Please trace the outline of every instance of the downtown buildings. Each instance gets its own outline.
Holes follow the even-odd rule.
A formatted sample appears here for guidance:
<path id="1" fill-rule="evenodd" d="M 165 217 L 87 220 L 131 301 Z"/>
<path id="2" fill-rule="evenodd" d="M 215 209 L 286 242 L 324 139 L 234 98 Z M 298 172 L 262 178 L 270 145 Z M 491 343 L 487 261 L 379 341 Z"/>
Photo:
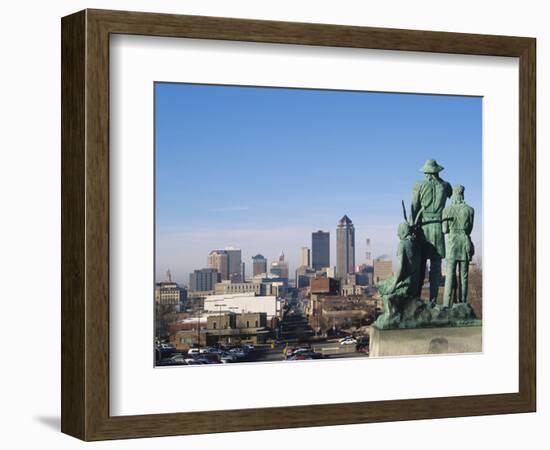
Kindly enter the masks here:
<path id="1" fill-rule="evenodd" d="M 263 255 L 259 254 L 258 254 L 252 257 L 252 276 L 260 275 L 260 274 L 268 272 L 267 271 L 267 260 Z"/>
<path id="2" fill-rule="evenodd" d="M 344 215 L 338 223 L 336 233 L 336 252 L 337 256 L 336 269 L 336 274 L 337 278 L 343 278 L 348 274 L 355 272 L 355 230 L 352 222 L 348 216 Z"/>
<path id="3" fill-rule="evenodd" d="M 312 260 L 311 265 L 313 269 L 317 270 L 321 270 L 327 267 L 330 267 L 330 233 L 319 230 L 319 231 L 312 233 Z"/>
<path id="4" fill-rule="evenodd" d="M 301 248 L 300 257 L 300 266 L 303 267 L 311 267 L 311 252 L 309 248 L 307 247 L 303 247 Z"/>
<path id="5" fill-rule="evenodd" d="M 170 270 L 166 271 L 166 279 L 163 281 L 155 284 L 155 302 L 160 305 L 165 305 L 180 306 L 187 298 L 187 291 L 179 286 L 178 284 L 172 281 Z"/>
<path id="6" fill-rule="evenodd" d="M 271 263 L 270 273 L 284 279 L 288 279 L 289 275 L 289 266 L 287 261 L 285 261 L 285 256 L 283 251 L 281 251 L 280 255 L 277 261 Z"/>
<path id="7" fill-rule="evenodd" d="M 245 276 L 244 271 L 245 269 L 244 262 L 242 262 L 242 254 L 241 249 L 233 247 L 227 247 L 222 250 L 214 250 L 209 253 L 208 258 L 208 268 L 216 269 L 220 275 L 221 280 L 230 280 L 234 282 L 245 282 Z"/>
<path id="8" fill-rule="evenodd" d="M 216 283 L 221 281 L 220 273 L 214 268 L 205 268 L 203 269 L 198 269 L 191 273 L 189 277 L 189 290 L 192 292 L 214 292 Z"/>

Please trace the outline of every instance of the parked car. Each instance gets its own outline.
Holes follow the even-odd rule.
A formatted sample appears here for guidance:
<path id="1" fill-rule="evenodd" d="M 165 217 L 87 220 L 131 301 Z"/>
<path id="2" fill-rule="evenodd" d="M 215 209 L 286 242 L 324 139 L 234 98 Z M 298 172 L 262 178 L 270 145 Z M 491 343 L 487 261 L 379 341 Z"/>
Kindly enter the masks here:
<path id="1" fill-rule="evenodd" d="M 250 344 L 244 344 L 242 347 L 245 352 L 248 353 L 254 350 L 254 345 Z"/>
<path id="2" fill-rule="evenodd" d="M 322 359 L 323 355 L 319 353 L 311 351 L 302 351 L 294 354 L 287 358 L 287 360 L 291 361 L 298 360 L 305 360 Z"/>
<path id="3" fill-rule="evenodd" d="M 185 358 L 183 354 L 179 353 L 174 355 L 169 358 L 175 364 L 185 364 Z"/>
<path id="4" fill-rule="evenodd" d="M 244 358 L 246 355 L 243 349 L 236 347 L 238 348 L 233 348 L 228 351 L 238 358 Z"/>
<path id="5" fill-rule="evenodd" d="M 355 338 L 351 337 L 347 337 L 339 340 L 340 345 L 355 345 L 357 344 L 357 340 Z"/>
<path id="6" fill-rule="evenodd" d="M 198 357 L 196 358 L 188 358 L 185 360 L 186 364 L 190 365 L 194 365 L 209 364 L 209 362 L 206 358 Z"/>
<path id="7" fill-rule="evenodd" d="M 187 354 L 191 356 L 198 355 L 199 355 L 200 351 L 200 349 L 198 348 L 190 348 L 187 353 Z"/>
<path id="8" fill-rule="evenodd" d="M 203 354 L 212 353 L 216 350 L 211 347 L 203 347 L 199 349 L 199 354 Z"/>
<path id="9" fill-rule="evenodd" d="M 233 354 L 229 352 L 224 352 L 220 355 L 220 359 L 222 363 L 232 363 L 237 361 L 237 357 Z"/>
<path id="10" fill-rule="evenodd" d="M 206 353 L 199 355 L 201 356 L 199 357 L 207 360 L 209 364 L 216 364 L 221 362 L 221 359 L 219 354 L 215 353 Z"/>
<path id="11" fill-rule="evenodd" d="M 176 348 L 172 345 L 168 343 L 158 343 L 156 346 L 156 350 L 159 358 L 164 358 L 172 355 L 176 352 Z"/>
<path id="12" fill-rule="evenodd" d="M 155 364 L 158 366 L 182 365 L 186 364 L 184 356 L 181 354 L 176 354 L 174 355 L 160 360 Z"/>

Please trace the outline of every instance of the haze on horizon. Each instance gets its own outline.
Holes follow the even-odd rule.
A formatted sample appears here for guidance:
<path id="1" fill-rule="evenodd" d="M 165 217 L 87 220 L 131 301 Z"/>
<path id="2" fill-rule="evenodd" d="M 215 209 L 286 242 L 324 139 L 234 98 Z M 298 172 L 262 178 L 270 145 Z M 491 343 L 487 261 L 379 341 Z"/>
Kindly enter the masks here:
<path id="1" fill-rule="evenodd" d="M 335 233 L 337 221 L 346 213 L 355 224 L 356 266 L 365 261 L 365 239 L 370 237 L 372 256 L 394 257 L 397 245 L 396 229 L 402 219 L 401 200 L 410 205 L 412 186 L 424 176 L 419 170 L 427 158 L 434 158 L 446 168 L 440 175 L 452 184 L 460 183 L 466 187 L 465 199 L 476 211 L 473 239 L 477 257 L 482 256 L 482 98 L 478 97 L 384 93 L 155 83 L 156 237 L 156 280 L 163 280 L 168 268 L 177 282 L 187 284 L 190 271 L 207 266 L 207 255 L 211 250 L 232 246 L 241 248 L 248 276 L 251 271 L 251 256 L 261 253 L 272 262 L 284 251 L 292 274 L 299 264 L 301 246 L 311 247 L 311 233 L 320 230 L 331 232 L 331 265 L 336 265 Z"/>

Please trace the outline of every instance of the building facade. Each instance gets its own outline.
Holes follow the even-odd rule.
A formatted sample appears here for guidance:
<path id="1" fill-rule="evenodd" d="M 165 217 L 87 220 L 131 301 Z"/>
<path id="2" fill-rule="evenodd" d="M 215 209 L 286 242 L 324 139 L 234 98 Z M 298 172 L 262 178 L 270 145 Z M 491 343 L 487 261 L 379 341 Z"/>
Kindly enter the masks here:
<path id="1" fill-rule="evenodd" d="M 187 290 L 180 287 L 177 283 L 173 282 L 170 270 L 166 271 L 166 279 L 161 282 L 157 282 L 155 285 L 155 303 L 162 305 L 181 305 L 187 298 Z"/>
<path id="2" fill-rule="evenodd" d="M 242 255 L 241 249 L 233 247 L 227 247 L 223 250 L 228 254 L 228 265 L 229 279 L 233 282 L 244 282 L 243 276 Z"/>
<path id="3" fill-rule="evenodd" d="M 245 283 L 232 283 L 226 280 L 216 284 L 215 287 L 215 294 L 232 294 L 253 293 L 256 295 L 262 295 L 262 283 L 243 282 Z"/>
<path id="4" fill-rule="evenodd" d="M 252 293 L 236 294 L 212 295 L 205 297 L 204 302 L 204 313 L 216 313 L 233 312 L 237 314 L 252 313 L 265 313 L 269 319 L 275 316 L 279 316 L 281 312 L 281 303 L 276 296 L 256 296 Z M 216 305 L 224 304 L 222 309 Z"/>
<path id="5" fill-rule="evenodd" d="M 344 215 L 338 223 L 336 233 L 336 252 L 337 256 L 336 269 L 336 277 L 341 278 L 350 273 L 354 273 L 355 269 L 355 232 L 353 224 L 347 215 Z"/>
<path id="6" fill-rule="evenodd" d="M 278 260 L 271 263 L 270 272 L 275 275 L 279 277 L 279 278 L 288 279 L 289 275 L 289 268 L 288 264 L 285 260 L 284 252 L 282 250 Z"/>
<path id="7" fill-rule="evenodd" d="M 317 277 L 310 280 L 310 294 L 316 294 L 337 295 L 339 292 L 339 288 L 340 284 L 339 281 L 333 278 L 321 277 Z"/>
<path id="8" fill-rule="evenodd" d="M 219 273 L 216 269 L 210 268 L 206 268 L 202 269 L 199 269 L 190 274 L 189 281 L 189 290 L 195 292 L 213 292 L 215 288 L 216 283 L 220 282 L 221 278 Z"/>
<path id="9" fill-rule="evenodd" d="M 267 260 L 263 255 L 259 254 L 258 254 L 252 257 L 252 276 L 255 276 L 267 272 Z"/>
<path id="10" fill-rule="evenodd" d="M 315 277 L 317 272 L 313 269 L 307 266 L 300 266 L 296 271 L 296 276 L 295 281 L 296 279 L 295 287 L 299 289 L 308 287 L 310 284 L 310 279 Z"/>
<path id="11" fill-rule="evenodd" d="M 330 267 L 330 233 L 319 230 L 319 231 L 312 233 L 312 246 L 311 263 L 312 267 L 316 270 L 321 270 L 326 267 Z"/>
<path id="12" fill-rule="evenodd" d="M 300 257 L 300 266 L 303 267 L 311 267 L 311 252 L 309 248 L 307 247 L 303 247 L 301 248 Z"/>
<path id="13" fill-rule="evenodd" d="M 220 275 L 221 280 L 229 280 L 229 256 L 226 251 L 222 250 L 214 250 L 209 253 L 208 258 L 208 268 L 216 269 Z"/>

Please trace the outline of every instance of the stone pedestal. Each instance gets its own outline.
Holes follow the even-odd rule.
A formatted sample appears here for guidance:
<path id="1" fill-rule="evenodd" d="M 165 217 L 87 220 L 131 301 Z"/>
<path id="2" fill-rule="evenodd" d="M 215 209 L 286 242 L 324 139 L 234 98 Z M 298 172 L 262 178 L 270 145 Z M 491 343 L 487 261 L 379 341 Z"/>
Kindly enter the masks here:
<path id="1" fill-rule="evenodd" d="M 482 351 L 482 328 L 480 324 L 473 326 L 466 326 L 431 328 L 401 329 L 380 330 L 375 326 L 371 326 L 370 339 L 370 357 L 377 357 L 433 354 L 478 353 Z"/>

